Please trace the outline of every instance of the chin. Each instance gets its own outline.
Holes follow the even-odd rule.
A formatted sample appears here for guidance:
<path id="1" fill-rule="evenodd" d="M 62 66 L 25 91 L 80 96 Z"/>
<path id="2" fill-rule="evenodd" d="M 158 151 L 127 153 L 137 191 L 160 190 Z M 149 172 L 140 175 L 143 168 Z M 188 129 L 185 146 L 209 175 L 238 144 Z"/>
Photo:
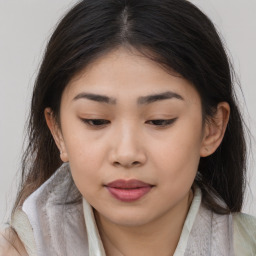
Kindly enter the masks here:
<path id="1" fill-rule="evenodd" d="M 148 211 L 140 212 L 133 209 L 134 210 L 129 210 L 131 211 L 125 210 L 124 212 L 120 212 L 116 211 L 114 216 L 112 211 L 112 214 L 108 216 L 105 215 L 105 218 L 114 223 L 117 225 L 129 227 L 136 227 L 145 225 L 151 222 L 154 218 L 151 216 L 149 216 Z"/>
<path id="2" fill-rule="evenodd" d="M 148 221 L 144 219 L 134 219 L 128 218 L 124 218 L 122 219 L 114 220 L 113 222 L 117 225 L 121 226 L 130 227 L 137 227 L 146 225 L 146 224 L 151 221 Z"/>

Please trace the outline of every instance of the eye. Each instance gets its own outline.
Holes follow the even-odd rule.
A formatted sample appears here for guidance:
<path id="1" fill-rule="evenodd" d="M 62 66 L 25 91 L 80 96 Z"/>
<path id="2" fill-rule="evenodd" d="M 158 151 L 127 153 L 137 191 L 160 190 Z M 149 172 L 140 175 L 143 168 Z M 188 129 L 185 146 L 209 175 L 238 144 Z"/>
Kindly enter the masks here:
<path id="1" fill-rule="evenodd" d="M 103 119 L 81 119 L 83 122 L 89 126 L 99 127 L 104 126 L 110 123 L 110 121 Z"/>
<path id="2" fill-rule="evenodd" d="M 150 120 L 145 123 L 160 127 L 165 127 L 170 125 L 174 123 L 177 119 L 178 118 L 175 118 L 171 119 L 162 119 Z"/>

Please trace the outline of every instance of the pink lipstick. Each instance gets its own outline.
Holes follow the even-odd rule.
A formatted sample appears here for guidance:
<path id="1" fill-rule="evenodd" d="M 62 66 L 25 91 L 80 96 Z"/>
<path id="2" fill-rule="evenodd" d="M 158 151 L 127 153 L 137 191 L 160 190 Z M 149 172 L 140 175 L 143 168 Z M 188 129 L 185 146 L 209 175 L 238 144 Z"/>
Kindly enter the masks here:
<path id="1" fill-rule="evenodd" d="M 133 179 L 131 180 L 123 180 L 119 179 L 121 180 L 116 180 L 107 184 L 106 187 L 112 196 L 121 201 L 128 202 L 130 202 L 135 201 L 139 199 L 149 192 L 153 186 L 151 185 L 138 180 Z"/>

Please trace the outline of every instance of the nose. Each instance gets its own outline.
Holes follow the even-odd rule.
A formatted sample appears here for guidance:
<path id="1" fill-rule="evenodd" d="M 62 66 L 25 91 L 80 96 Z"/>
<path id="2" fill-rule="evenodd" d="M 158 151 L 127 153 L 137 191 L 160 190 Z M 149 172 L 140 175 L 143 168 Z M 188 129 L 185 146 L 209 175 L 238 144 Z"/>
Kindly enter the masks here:
<path id="1" fill-rule="evenodd" d="M 146 154 L 145 150 L 143 146 L 143 142 L 141 134 L 134 128 L 130 128 L 126 126 L 122 129 L 118 131 L 116 131 L 112 139 L 112 149 L 110 153 L 110 163 L 116 167 L 122 167 L 126 168 L 139 167 L 145 164 L 146 160 Z"/>

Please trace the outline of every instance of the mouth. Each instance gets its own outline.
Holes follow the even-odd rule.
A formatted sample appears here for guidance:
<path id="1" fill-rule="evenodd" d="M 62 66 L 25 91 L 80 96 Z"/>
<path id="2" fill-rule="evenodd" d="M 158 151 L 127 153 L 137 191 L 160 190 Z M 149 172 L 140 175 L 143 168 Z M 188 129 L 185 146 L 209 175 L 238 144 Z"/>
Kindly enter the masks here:
<path id="1" fill-rule="evenodd" d="M 113 197 L 121 201 L 126 202 L 130 202 L 138 200 L 144 196 L 152 189 L 153 185 L 137 180 L 133 179 L 131 180 L 116 180 L 112 182 L 109 183 L 105 186 Z"/>

